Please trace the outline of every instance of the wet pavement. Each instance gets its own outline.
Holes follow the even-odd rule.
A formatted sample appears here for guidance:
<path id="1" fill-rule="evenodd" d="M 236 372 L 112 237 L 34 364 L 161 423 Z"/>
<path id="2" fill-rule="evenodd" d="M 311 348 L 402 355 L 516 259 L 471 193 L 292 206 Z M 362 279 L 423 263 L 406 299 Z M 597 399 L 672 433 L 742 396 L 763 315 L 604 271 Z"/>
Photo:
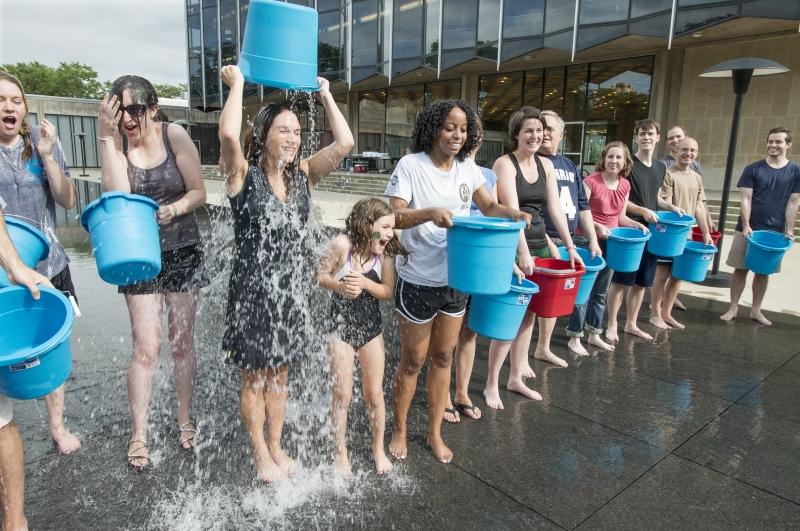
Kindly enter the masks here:
<path id="1" fill-rule="evenodd" d="M 480 395 L 485 380 L 488 342 L 480 339 L 470 395 L 483 410 L 483 419 L 444 426 L 444 437 L 456 453 L 452 465 L 439 465 L 425 448 L 425 385 L 420 385 L 410 415 L 410 458 L 385 479 L 372 473 L 365 406 L 356 390 L 348 439 L 357 475 L 351 483 L 336 479 L 331 471 L 330 444 L 324 427 L 329 402 L 328 387 L 308 383 L 325 380 L 324 356 L 289 374 L 292 386 L 286 441 L 292 455 L 299 453 L 303 466 L 297 477 L 274 486 L 255 485 L 246 437 L 238 417 L 238 373 L 219 361 L 224 304 L 216 290 L 206 294 L 198 318 L 198 374 L 194 409 L 201 433 L 197 454 L 178 450 L 174 392 L 166 361 L 159 369 L 153 394 L 150 444 L 154 465 L 147 474 L 128 471 L 124 458 L 129 435 L 125 380 L 131 345 L 128 317 L 123 297 L 97 277 L 85 236 L 75 229 L 69 243 L 73 274 L 84 316 L 76 321 L 72 335 L 74 370 L 67 387 L 67 424 L 80 435 L 84 446 L 76 456 L 58 456 L 50 442 L 43 401 L 15 402 L 15 416 L 26 444 L 26 505 L 32 529 L 251 529 L 255 528 L 486 529 L 671 529 L 692 527 L 706 529 L 800 528 L 800 346 L 797 316 L 770 314 L 774 327 L 761 327 L 742 317 L 733 325 L 718 321 L 723 303 L 684 296 L 689 311 L 678 316 L 688 325 L 685 331 L 659 333 L 653 343 L 625 338 L 615 351 L 571 361 L 566 370 L 535 362 L 536 378 L 528 383 L 545 397 L 538 403 L 501 391 L 505 411 L 487 410 Z M 385 306 L 387 352 L 386 389 L 397 364 L 399 351 L 395 321 Z M 553 342 L 555 353 L 566 354 L 566 341 L 558 326 Z"/>

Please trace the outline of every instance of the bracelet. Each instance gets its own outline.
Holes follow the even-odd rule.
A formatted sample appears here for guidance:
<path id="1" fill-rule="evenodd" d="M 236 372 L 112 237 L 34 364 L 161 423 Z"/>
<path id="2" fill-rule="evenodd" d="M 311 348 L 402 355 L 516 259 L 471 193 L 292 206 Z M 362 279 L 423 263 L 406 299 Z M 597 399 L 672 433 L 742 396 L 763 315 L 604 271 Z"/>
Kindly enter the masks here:
<path id="1" fill-rule="evenodd" d="M 177 217 L 178 216 L 178 212 L 176 207 L 174 205 L 170 205 L 170 207 L 173 217 Z"/>
<path id="2" fill-rule="evenodd" d="M 570 250 L 576 250 L 576 248 L 573 243 L 573 245 L 568 246 L 565 248 L 569 251 Z"/>

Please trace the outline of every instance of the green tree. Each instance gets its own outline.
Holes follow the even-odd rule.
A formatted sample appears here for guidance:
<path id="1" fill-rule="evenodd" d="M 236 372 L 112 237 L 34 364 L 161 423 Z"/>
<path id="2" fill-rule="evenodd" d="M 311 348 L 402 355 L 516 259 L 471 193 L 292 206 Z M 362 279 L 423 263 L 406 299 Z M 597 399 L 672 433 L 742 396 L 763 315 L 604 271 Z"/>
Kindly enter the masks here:
<path id="1" fill-rule="evenodd" d="M 153 83 L 154 87 L 159 98 L 181 98 L 183 93 L 188 91 L 187 84 L 183 83 L 178 85 L 173 85 L 162 83 Z"/>
<path id="2" fill-rule="evenodd" d="M 98 99 L 103 95 L 102 85 L 97 79 L 97 72 L 90 66 L 76 62 L 61 62 L 56 69 L 35 61 L 27 63 L 6 64 L 2 65 L 3 69 L 18 77 L 27 93 L 55 96 Z"/>

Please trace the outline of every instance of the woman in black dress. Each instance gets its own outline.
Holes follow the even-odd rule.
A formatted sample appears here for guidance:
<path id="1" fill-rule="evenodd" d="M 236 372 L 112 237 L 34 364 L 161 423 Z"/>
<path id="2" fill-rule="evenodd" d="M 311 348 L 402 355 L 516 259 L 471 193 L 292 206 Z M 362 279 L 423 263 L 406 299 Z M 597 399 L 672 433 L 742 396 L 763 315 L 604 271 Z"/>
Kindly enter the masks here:
<path id="1" fill-rule="evenodd" d="M 231 89 L 219 122 L 221 161 L 226 177 L 226 190 L 232 207 L 236 252 L 230 283 L 223 349 L 227 360 L 242 369 L 242 380 L 240 398 L 241 416 L 249 435 L 258 478 L 269 483 L 292 473 L 295 466 L 280 444 L 286 406 L 288 367 L 307 350 L 310 313 L 307 291 L 313 284 L 314 267 L 303 258 L 308 236 L 307 224 L 311 208 L 310 189 L 335 168 L 353 147 L 353 137 L 330 92 L 327 80 L 318 77 L 319 95 L 333 132 L 334 142 L 307 159 L 299 160 L 301 128 L 297 117 L 287 104 L 266 104 L 256 113 L 252 128 L 246 135 L 244 152 L 239 142 L 242 119 L 242 95 L 244 80 L 238 66 L 224 66 L 220 77 Z M 263 437 L 265 420 L 269 438 Z"/>

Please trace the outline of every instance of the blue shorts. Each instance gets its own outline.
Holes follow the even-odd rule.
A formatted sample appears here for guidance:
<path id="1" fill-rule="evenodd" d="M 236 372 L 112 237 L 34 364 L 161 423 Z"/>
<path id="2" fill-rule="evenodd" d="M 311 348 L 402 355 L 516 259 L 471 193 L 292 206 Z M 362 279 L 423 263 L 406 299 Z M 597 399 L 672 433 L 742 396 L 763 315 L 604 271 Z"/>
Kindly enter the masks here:
<path id="1" fill-rule="evenodd" d="M 658 260 L 657 256 L 649 252 L 646 246 L 645 247 L 638 271 L 630 272 L 614 272 L 612 278 L 613 283 L 621 284 L 627 286 L 635 286 L 648 288 L 652 287 Z"/>

